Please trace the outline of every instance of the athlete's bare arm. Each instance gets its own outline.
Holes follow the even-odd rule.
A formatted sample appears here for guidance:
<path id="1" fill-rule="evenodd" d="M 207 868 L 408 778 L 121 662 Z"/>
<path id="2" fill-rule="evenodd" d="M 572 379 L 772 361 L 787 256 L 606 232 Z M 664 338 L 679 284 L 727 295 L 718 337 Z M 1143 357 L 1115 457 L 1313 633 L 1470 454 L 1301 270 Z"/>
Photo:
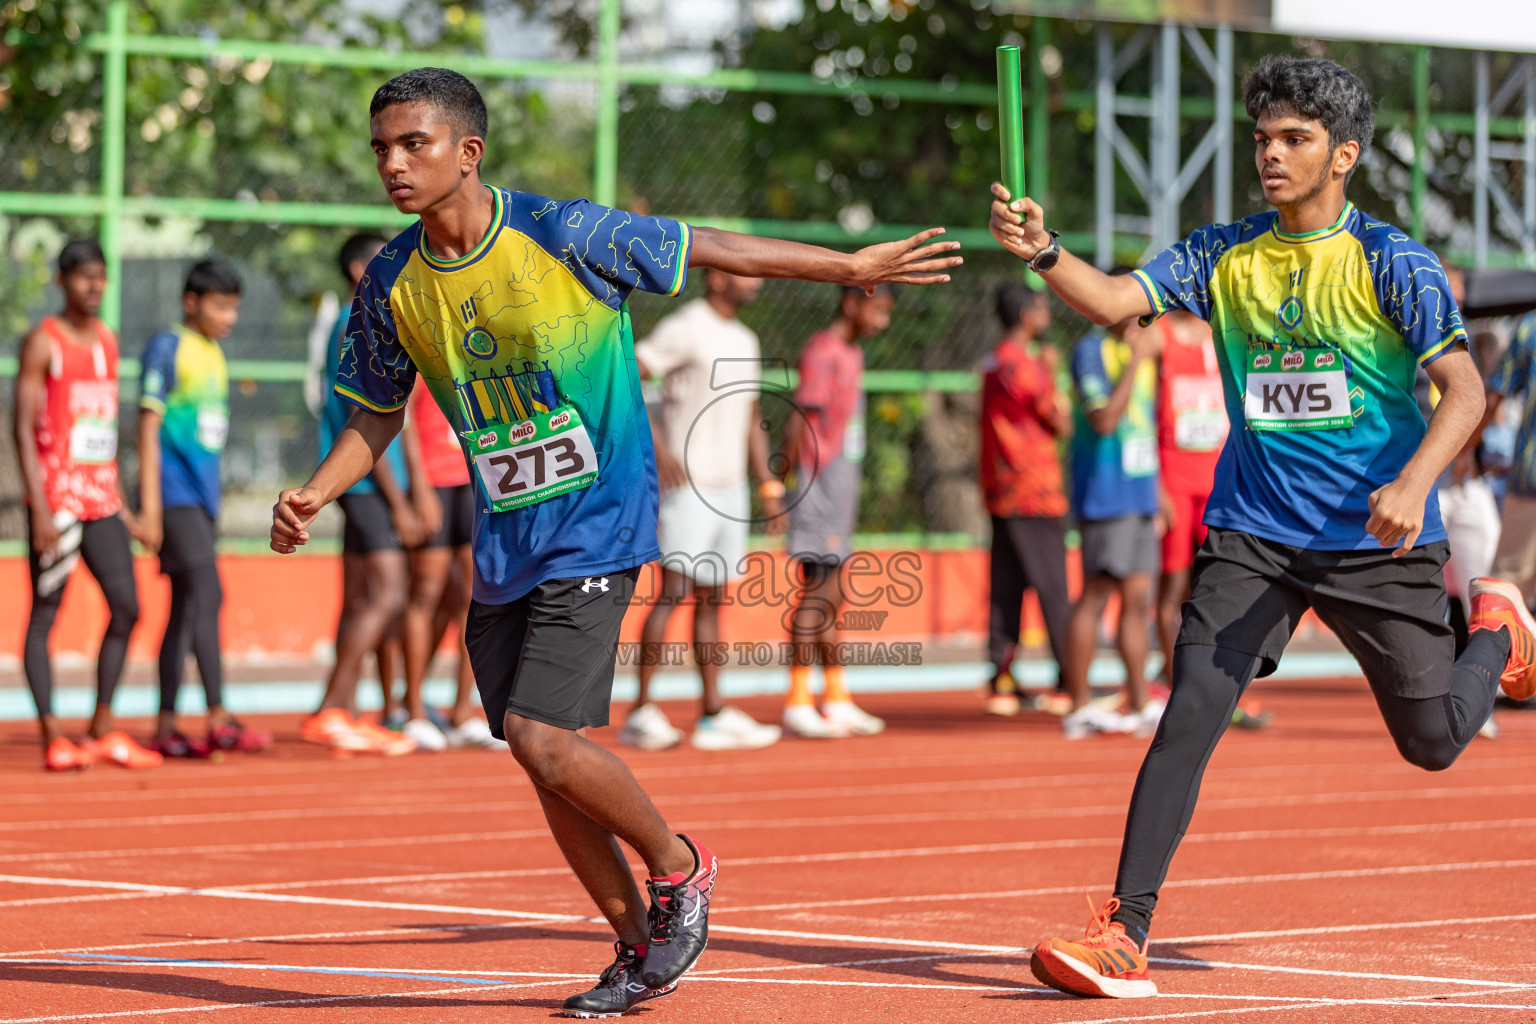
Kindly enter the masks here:
<path id="1" fill-rule="evenodd" d="M 163 513 L 162 506 L 160 428 L 164 416 L 152 409 L 140 408 L 137 426 L 140 492 L 139 541 L 152 552 L 159 553 L 163 537 Z"/>
<path id="2" fill-rule="evenodd" d="M 442 506 L 437 492 L 428 479 L 420 446 L 420 436 L 414 415 L 407 417 L 400 434 L 409 480 L 409 494 L 412 505 L 424 531 L 424 539 L 430 538 L 439 531 L 442 521 Z"/>
<path id="3" fill-rule="evenodd" d="M 1371 516 L 1366 529 L 1384 547 L 1395 548 L 1394 557 L 1411 550 L 1422 529 L 1424 512 L 1429 494 L 1440 475 L 1478 427 L 1484 411 L 1483 381 L 1474 361 L 1465 348 L 1458 347 L 1426 365 L 1426 372 L 1443 397 L 1431 415 L 1428 429 L 1420 445 L 1395 480 L 1370 495 Z"/>
<path id="4" fill-rule="evenodd" d="M 771 469 L 770 454 L 770 442 L 759 400 L 754 399 L 748 437 L 748 450 L 749 466 L 752 478 L 759 485 L 770 482 L 778 483 L 778 478 Z M 788 521 L 784 513 L 782 497 L 763 496 L 759 491 L 766 519 L 765 530 L 770 536 L 788 531 Z"/>
<path id="5" fill-rule="evenodd" d="M 902 240 L 869 246 L 850 254 L 797 242 L 760 237 L 704 227 L 694 227 L 689 267 L 706 267 L 745 277 L 790 278 L 871 289 L 883 283 L 924 285 L 948 282 L 951 278 L 944 271 L 962 264 L 962 257 L 944 255 L 961 247 L 958 241 L 929 242 L 945 230 L 933 227 Z"/>
<path id="6" fill-rule="evenodd" d="M 13 433 L 17 448 L 18 460 L 32 514 L 31 539 L 34 550 L 43 554 L 58 544 L 60 534 L 53 522 L 53 514 L 45 493 L 36 440 L 35 427 L 39 411 L 46 399 L 46 381 L 52 348 L 42 328 L 38 327 L 27 335 L 22 344 L 15 386 Z"/>
<path id="7" fill-rule="evenodd" d="M 283 490 L 274 506 L 270 548 L 279 553 L 292 553 L 310 540 L 308 530 L 319 511 L 368 475 L 402 428 L 405 413 L 403 408 L 383 415 L 355 408 L 327 455 L 303 487 Z"/>
<path id="8" fill-rule="evenodd" d="M 1129 275 L 1112 277 L 1064 250 L 1054 268 L 1041 275 L 1048 285 L 1072 308 L 1096 324 L 1109 325 L 1136 317 L 1151 315 L 1154 311 L 1141 285 Z M 1002 184 L 994 182 L 989 229 L 1004 248 L 1027 261 L 1049 246 L 1050 238 L 1043 222 L 1043 209 L 1028 197 L 1010 202 L 1009 192 Z"/>

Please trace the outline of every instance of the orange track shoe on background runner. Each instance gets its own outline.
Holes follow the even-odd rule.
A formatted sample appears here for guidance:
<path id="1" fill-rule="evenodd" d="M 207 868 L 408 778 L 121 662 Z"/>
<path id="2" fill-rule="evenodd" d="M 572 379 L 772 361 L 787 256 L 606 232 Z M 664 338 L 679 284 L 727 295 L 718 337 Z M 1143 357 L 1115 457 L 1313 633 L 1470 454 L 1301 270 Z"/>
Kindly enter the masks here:
<path id="1" fill-rule="evenodd" d="M 131 770 L 147 769 L 163 765 L 163 754 L 145 748 L 125 732 L 119 730 L 109 733 L 98 740 L 87 740 L 81 749 L 90 748 L 96 763 L 111 763 Z"/>
<path id="2" fill-rule="evenodd" d="M 1082 941 L 1048 938 L 1035 945 L 1031 960 L 1031 972 L 1042 983 L 1065 993 L 1083 996 L 1119 998 L 1136 998 L 1156 996 L 1156 986 L 1148 977 L 1148 963 L 1144 948 L 1139 948 L 1126 934 L 1123 925 L 1110 919 L 1119 905 L 1119 899 L 1111 897 L 1092 917 Z"/>
<path id="3" fill-rule="evenodd" d="M 1468 631 L 1508 627 L 1510 639 L 1510 655 L 1500 679 L 1505 694 L 1515 700 L 1526 700 L 1536 695 L 1536 620 L 1527 609 L 1520 589 L 1511 582 L 1495 578 L 1483 577 L 1472 580 L 1470 587 L 1471 611 Z"/>
<path id="4" fill-rule="evenodd" d="M 44 758 L 45 768 L 49 771 L 74 771 L 89 768 L 94 762 L 94 756 L 89 748 L 78 746 L 66 737 L 58 736 L 45 747 Z"/>

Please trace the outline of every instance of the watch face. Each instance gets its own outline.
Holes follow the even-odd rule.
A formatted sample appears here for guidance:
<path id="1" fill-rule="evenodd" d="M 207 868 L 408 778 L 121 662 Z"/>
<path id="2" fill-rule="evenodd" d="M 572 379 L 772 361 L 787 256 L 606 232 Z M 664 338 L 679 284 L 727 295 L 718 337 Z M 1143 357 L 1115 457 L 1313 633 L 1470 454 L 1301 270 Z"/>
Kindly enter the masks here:
<path id="1" fill-rule="evenodd" d="M 1060 248 L 1053 247 L 1038 254 L 1030 265 L 1035 272 L 1042 273 L 1049 271 L 1057 264 L 1060 256 Z"/>

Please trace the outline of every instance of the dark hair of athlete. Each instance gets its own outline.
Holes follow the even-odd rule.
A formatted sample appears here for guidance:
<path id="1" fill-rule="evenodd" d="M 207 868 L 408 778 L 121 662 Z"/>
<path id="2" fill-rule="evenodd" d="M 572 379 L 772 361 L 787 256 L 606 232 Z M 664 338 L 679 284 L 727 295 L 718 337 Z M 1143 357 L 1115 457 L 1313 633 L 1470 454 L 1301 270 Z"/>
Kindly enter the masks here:
<path id="1" fill-rule="evenodd" d="M 454 143 L 468 135 L 485 139 L 488 134 L 488 115 L 482 96 L 474 84 L 459 73 L 446 69 L 426 67 L 406 72 L 384 83 L 375 93 L 370 104 L 370 118 L 389 106 L 402 103 L 425 102 L 436 107 L 452 130 Z"/>
<path id="2" fill-rule="evenodd" d="M 387 244 L 387 240 L 375 233 L 363 232 L 350 236 L 340 248 L 338 256 L 338 267 L 343 278 L 349 278 L 352 263 L 367 263 L 378 250 Z"/>
<path id="3" fill-rule="evenodd" d="M 1266 54 L 1243 80 L 1244 107 L 1248 114 L 1256 120 L 1266 111 L 1294 114 L 1306 120 L 1315 120 L 1328 132 L 1330 152 L 1349 140 L 1358 142 L 1362 158 L 1373 140 L 1375 124 L 1370 92 L 1357 76 L 1333 61 Z"/>
<path id="4" fill-rule="evenodd" d="M 995 313 L 1005 329 L 1011 330 L 1018 325 L 1025 310 L 1034 308 L 1039 304 L 1046 301 L 1045 293 L 1036 291 L 1022 282 L 1012 282 L 998 287 L 995 297 Z"/>
<path id="5" fill-rule="evenodd" d="M 69 274 L 81 267 L 96 263 L 105 264 L 105 257 L 98 243 L 91 239 L 75 239 L 68 242 L 60 251 L 57 262 L 58 274 L 63 275 Z"/>
<path id="6" fill-rule="evenodd" d="M 241 277 L 227 264 L 217 259 L 206 259 L 194 264 L 189 270 L 185 281 L 184 293 L 200 296 L 214 293 L 232 295 L 241 295 Z"/>

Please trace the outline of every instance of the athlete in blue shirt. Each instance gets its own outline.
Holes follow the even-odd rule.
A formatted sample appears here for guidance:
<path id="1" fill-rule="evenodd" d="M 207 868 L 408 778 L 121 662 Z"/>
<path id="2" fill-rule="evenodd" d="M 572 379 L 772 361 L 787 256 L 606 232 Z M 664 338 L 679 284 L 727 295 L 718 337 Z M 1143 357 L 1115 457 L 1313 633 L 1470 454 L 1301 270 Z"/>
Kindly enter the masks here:
<path id="1" fill-rule="evenodd" d="M 1536 694 L 1536 623 L 1509 582 L 1484 579 L 1472 584 L 1471 640 L 1455 661 L 1441 570 L 1448 553 L 1433 491 L 1437 477 L 1467 441 L 1483 409 L 1482 382 L 1467 349 L 1459 314 L 1438 261 L 1403 231 L 1364 215 L 1345 199 L 1345 185 L 1374 136 L 1370 95 L 1358 78 L 1331 61 L 1265 57 L 1243 83 L 1261 182 L 1273 212 L 1199 229 L 1129 277 L 1111 278 L 1056 247 L 1037 204 L 993 185 L 992 232 L 1006 248 L 1033 264 L 1065 302 L 1100 324 L 1185 309 L 1212 324 L 1232 430 L 1221 455 L 1204 522 L 1211 528 L 1194 566 L 1195 582 L 1174 653 L 1172 695 L 1133 792 L 1113 898 L 1095 916 L 1084 941 L 1047 938 L 1035 946 L 1031 966 L 1041 982 L 1074 994 L 1128 997 L 1153 995 L 1145 953 L 1150 918 L 1169 863 L 1191 817 L 1204 768 L 1248 682 L 1273 670 L 1300 616 L 1310 607 L 1358 659 L 1402 756 L 1431 771 L 1449 767 L 1487 719 L 1500 683 L 1512 697 Z M 1423 367 L 1444 396 L 1427 426 L 1412 397 L 1417 366 Z"/>
<path id="2" fill-rule="evenodd" d="M 465 638 L 489 722 L 531 777 L 556 840 L 575 873 L 617 933 L 619 955 L 592 990 L 570 998 L 565 1011 L 574 1016 L 610 1016 L 669 993 L 703 950 L 716 861 L 703 843 L 673 834 L 622 762 L 585 738 L 585 727 L 607 725 L 616 640 L 640 565 L 656 557 L 656 466 L 636 366 L 626 300 L 634 289 L 677 295 L 690 267 L 709 267 L 745 277 L 792 277 L 857 286 L 947 281 L 958 243 L 930 241 L 942 228 L 848 254 L 635 215 L 582 200 L 557 200 L 484 186 L 478 172 L 487 132 L 485 104 L 471 82 L 450 70 L 421 69 L 394 78 L 375 93 L 369 113 L 378 172 L 396 208 L 421 218 L 374 258 L 356 298 L 335 391 L 358 407 L 305 487 L 283 491 L 274 509 L 272 549 L 289 554 L 306 541 L 316 512 L 367 474 L 401 426 L 405 405 L 418 373 L 464 443 L 483 503 L 474 522 L 474 597 Z M 648 914 L 616 839 L 634 848 L 648 868 L 652 905 Z"/>

